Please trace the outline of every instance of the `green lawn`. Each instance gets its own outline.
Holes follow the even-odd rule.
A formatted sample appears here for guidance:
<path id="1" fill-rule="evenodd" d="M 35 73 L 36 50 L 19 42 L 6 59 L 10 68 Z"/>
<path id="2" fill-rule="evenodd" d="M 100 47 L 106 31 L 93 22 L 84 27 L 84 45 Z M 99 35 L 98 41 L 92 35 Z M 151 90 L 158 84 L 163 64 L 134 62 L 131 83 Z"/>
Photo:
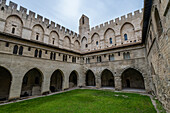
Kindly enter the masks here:
<path id="1" fill-rule="evenodd" d="M 39 98 L 11 104 L 2 106 L 0 106 L 0 113 L 156 113 L 156 111 L 153 106 L 149 97 L 147 96 L 143 96 L 138 94 L 126 93 L 117 93 L 109 91 L 90 90 L 82 89 L 77 89 L 79 90 L 75 90 L 55 95 Z"/>

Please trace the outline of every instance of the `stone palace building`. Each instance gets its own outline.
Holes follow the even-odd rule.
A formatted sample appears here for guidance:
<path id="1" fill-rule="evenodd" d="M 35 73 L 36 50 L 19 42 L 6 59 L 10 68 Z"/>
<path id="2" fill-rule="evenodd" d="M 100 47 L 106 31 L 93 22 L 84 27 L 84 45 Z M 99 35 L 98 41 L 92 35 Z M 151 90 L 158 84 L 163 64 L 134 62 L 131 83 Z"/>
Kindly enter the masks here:
<path id="1" fill-rule="evenodd" d="M 0 0 L 0 101 L 7 100 L 16 99 L 21 97 L 41 95 L 47 94 L 75 87 L 83 87 L 92 86 L 96 88 L 109 87 L 119 91 L 129 88 L 134 89 L 142 89 L 151 94 L 156 96 L 163 105 L 166 110 L 170 110 L 170 28 L 170 0 L 144 0 L 144 9 L 135 11 L 134 14 L 130 13 L 114 20 L 109 21 L 94 27 L 90 28 L 88 17 L 84 15 L 80 18 L 79 25 L 79 33 L 76 33 L 52 21 L 39 15 L 20 6 L 19 11 L 16 4 L 10 1 L 9 5 L 6 5 L 6 0 Z"/>

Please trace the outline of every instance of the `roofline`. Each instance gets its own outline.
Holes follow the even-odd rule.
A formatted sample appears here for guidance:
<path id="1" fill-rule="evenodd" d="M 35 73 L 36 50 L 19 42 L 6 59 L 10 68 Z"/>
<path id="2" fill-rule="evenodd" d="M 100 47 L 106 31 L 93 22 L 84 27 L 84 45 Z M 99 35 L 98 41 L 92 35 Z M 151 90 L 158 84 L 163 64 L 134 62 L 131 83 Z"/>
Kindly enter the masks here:
<path id="1" fill-rule="evenodd" d="M 149 22 L 150 16 L 151 18 L 151 14 L 152 4 L 153 0 L 144 0 L 144 8 L 143 19 L 143 23 L 142 36 L 142 43 L 145 43 L 145 41 L 147 34 Z"/>

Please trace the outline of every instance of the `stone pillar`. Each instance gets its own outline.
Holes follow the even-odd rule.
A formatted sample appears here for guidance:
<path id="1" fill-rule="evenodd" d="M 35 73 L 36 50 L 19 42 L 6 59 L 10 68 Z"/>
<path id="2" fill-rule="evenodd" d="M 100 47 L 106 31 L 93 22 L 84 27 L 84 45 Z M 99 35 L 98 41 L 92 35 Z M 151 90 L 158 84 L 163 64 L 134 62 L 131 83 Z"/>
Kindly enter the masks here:
<path id="1" fill-rule="evenodd" d="M 44 76 L 41 87 L 41 94 L 48 94 L 50 90 L 49 87 L 50 89 L 50 78 L 51 80 L 50 76 L 45 76 L 48 74 L 44 73 Z"/>
<path id="2" fill-rule="evenodd" d="M 119 91 L 122 90 L 122 86 L 121 77 L 119 76 L 115 76 L 115 90 Z"/>
<path id="3" fill-rule="evenodd" d="M 96 75 L 96 88 L 101 88 L 101 78 L 99 73 L 98 72 L 94 75 Z"/>
<path id="4" fill-rule="evenodd" d="M 21 73 L 12 73 L 12 78 L 10 90 L 9 95 L 9 100 L 20 98 L 21 91 L 22 85 L 22 80 L 23 78 Z"/>

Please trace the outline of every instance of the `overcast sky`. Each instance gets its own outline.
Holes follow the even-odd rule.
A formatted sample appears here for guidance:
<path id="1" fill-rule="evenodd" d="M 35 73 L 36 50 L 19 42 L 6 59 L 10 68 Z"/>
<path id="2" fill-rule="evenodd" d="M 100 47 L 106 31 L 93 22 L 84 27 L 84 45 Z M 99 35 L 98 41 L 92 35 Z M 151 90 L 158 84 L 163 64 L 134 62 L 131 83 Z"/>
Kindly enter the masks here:
<path id="1" fill-rule="evenodd" d="M 84 14 L 90 18 L 90 27 L 93 27 L 100 24 L 116 18 L 119 17 L 120 17 L 136 10 L 141 9 L 143 8 L 143 4 L 144 0 L 11 0 L 16 3 L 20 6 L 20 5 L 28 9 L 29 10 L 31 10 L 38 14 L 51 20 L 67 28 L 76 32 L 78 32 L 79 18 L 80 18 L 82 14 Z M 9 4 L 9 0 L 7 0 L 7 4 Z"/>

